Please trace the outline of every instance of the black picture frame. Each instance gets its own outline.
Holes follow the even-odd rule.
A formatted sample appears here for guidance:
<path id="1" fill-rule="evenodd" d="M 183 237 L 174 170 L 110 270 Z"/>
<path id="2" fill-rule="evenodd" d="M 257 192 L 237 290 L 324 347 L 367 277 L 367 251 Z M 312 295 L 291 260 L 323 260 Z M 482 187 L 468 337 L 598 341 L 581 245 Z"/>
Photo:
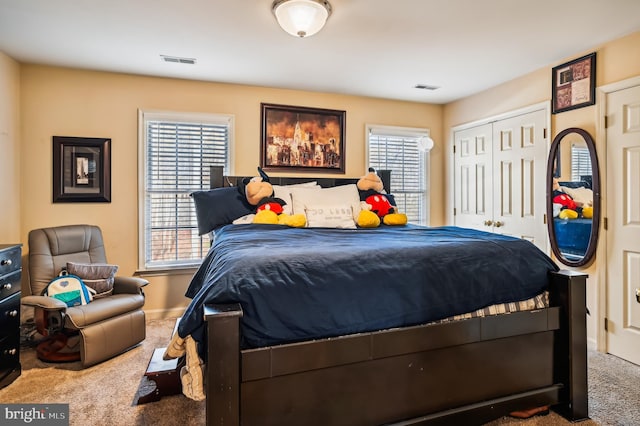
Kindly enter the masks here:
<path id="1" fill-rule="evenodd" d="M 552 114 L 555 114 L 595 104 L 596 64 L 596 52 L 589 54 L 557 66 L 552 68 Z"/>
<path id="2" fill-rule="evenodd" d="M 111 138 L 93 138 L 62 136 L 53 136 L 53 203 L 85 202 L 111 202 Z"/>
<path id="3" fill-rule="evenodd" d="M 336 173 L 345 174 L 345 133 L 346 111 L 296 106 L 261 103 L 261 167 L 266 171 L 293 172 Z"/>

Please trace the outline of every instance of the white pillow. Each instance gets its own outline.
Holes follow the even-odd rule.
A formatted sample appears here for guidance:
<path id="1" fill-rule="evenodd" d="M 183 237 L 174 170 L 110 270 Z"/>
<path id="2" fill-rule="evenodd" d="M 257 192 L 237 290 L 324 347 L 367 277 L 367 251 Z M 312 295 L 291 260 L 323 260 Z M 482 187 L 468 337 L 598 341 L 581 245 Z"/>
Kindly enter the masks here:
<path id="1" fill-rule="evenodd" d="M 330 204 L 324 205 L 316 204 L 305 209 L 305 213 L 307 218 L 307 227 L 311 228 L 318 227 L 355 229 L 356 227 L 352 212 L 352 208 L 350 205 Z"/>
<path id="2" fill-rule="evenodd" d="M 283 213 L 292 214 L 293 208 L 292 210 L 291 188 L 320 188 L 316 181 L 315 181 L 298 184 L 286 185 L 272 185 L 274 192 L 274 197 L 282 199 L 286 204 L 283 208 Z"/>
<path id="3" fill-rule="evenodd" d="M 353 220 L 356 221 L 361 209 L 359 194 L 356 184 L 349 184 L 328 188 L 291 188 L 291 196 L 292 200 L 293 214 L 306 214 L 306 209 L 312 209 L 318 206 L 351 206 Z"/>
<path id="4" fill-rule="evenodd" d="M 575 188 L 563 187 L 563 192 L 571 196 L 576 203 L 581 203 L 585 207 L 593 205 L 593 192 L 591 189 L 583 187 Z"/>
<path id="5" fill-rule="evenodd" d="M 245 224 L 249 224 L 253 223 L 253 221 L 256 215 L 252 213 L 241 217 L 236 219 L 232 222 L 232 224 L 237 225 Z"/>

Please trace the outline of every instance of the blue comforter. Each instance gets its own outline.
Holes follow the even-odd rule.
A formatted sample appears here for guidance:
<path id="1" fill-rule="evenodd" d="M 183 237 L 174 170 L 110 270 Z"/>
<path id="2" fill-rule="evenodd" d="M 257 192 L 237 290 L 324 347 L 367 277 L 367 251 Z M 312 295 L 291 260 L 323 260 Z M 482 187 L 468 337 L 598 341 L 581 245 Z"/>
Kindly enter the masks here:
<path id="1" fill-rule="evenodd" d="M 216 231 L 215 242 L 191 282 L 186 294 L 192 300 L 179 325 L 178 332 L 181 337 L 190 335 L 201 344 L 204 338 L 203 306 L 208 303 L 240 303 L 244 312 L 241 322 L 242 344 L 244 348 L 257 347 L 423 323 L 475 310 L 493 304 L 528 299 L 548 288 L 548 271 L 559 269 L 551 259 L 528 241 L 465 228 L 408 226 L 367 229 L 290 228 L 274 225 L 227 225 Z"/>

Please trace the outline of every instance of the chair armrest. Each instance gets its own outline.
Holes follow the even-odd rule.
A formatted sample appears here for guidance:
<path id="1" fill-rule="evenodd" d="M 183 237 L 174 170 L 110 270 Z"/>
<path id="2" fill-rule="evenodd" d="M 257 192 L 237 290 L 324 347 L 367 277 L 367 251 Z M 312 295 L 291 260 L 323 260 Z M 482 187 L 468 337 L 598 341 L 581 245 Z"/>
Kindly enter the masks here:
<path id="1" fill-rule="evenodd" d="M 44 296 L 36 296 L 32 295 L 30 296 L 26 296 L 21 299 L 21 304 L 33 307 L 38 307 L 42 308 L 46 310 L 59 310 L 66 311 L 67 305 L 62 301 L 52 297 Z"/>
<path id="2" fill-rule="evenodd" d="M 129 294 L 142 294 L 142 287 L 146 286 L 150 282 L 147 280 L 142 278 L 136 277 L 131 277 L 115 276 L 114 279 L 114 283 L 113 294 L 120 294 L 124 293 Z"/>

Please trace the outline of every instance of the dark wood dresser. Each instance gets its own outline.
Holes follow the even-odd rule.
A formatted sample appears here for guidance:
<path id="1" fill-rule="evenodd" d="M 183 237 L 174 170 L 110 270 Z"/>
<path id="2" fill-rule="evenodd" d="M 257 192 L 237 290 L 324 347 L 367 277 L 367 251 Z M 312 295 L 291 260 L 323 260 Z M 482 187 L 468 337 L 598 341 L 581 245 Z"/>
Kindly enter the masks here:
<path id="1" fill-rule="evenodd" d="M 21 263 L 21 244 L 6 245 L 0 244 L 0 388 L 7 386 L 15 380 L 21 373 L 21 366 L 19 358 L 20 340 Z"/>

